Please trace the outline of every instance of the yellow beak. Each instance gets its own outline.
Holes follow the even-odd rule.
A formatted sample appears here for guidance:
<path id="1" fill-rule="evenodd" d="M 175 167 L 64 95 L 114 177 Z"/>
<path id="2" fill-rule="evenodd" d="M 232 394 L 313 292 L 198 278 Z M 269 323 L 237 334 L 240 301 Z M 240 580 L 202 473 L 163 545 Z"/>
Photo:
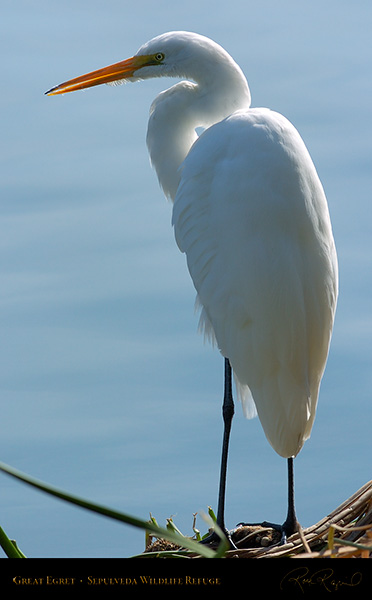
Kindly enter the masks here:
<path id="1" fill-rule="evenodd" d="M 151 56 L 135 56 L 128 59 L 83 75 L 65 82 L 57 86 L 52 88 L 45 93 L 47 95 L 57 95 L 79 90 L 98 85 L 132 77 L 136 70 L 149 64 L 153 64 Z"/>

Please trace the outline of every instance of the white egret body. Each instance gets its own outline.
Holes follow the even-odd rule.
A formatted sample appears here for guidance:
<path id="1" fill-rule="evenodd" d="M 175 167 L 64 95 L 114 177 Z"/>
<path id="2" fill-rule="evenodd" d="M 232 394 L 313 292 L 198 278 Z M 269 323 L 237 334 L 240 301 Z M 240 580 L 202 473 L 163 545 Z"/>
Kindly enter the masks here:
<path id="1" fill-rule="evenodd" d="M 338 293 L 337 259 L 326 198 L 311 158 L 299 134 L 285 117 L 266 108 L 250 108 L 250 93 L 246 79 L 241 70 L 225 50 L 208 38 L 190 32 L 172 32 L 158 36 L 141 47 L 133 58 L 69 81 L 46 93 L 57 94 L 117 80 L 135 81 L 152 77 L 186 78 L 157 96 L 151 107 L 147 138 L 150 157 L 164 192 L 173 202 L 173 223 L 178 246 L 185 255 L 201 309 L 201 324 L 207 336 L 215 341 L 222 354 L 232 366 L 238 391 L 246 416 L 254 416 L 256 409 L 269 443 L 282 457 L 295 457 L 310 434 L 314 420 L 320 384 L 327 358 Z M 195 130 L 200 127 L 205 130 L 199 138 Z"/>

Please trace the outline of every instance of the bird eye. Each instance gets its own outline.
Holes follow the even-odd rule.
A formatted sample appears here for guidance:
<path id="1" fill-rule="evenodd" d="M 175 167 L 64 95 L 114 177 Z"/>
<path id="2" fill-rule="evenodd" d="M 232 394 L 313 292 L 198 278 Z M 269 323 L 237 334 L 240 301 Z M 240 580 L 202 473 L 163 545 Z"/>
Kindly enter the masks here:
<path id="1" fill-rule="evenodd" d="M 154 59 L 158 62 L 162 62 L 164 60 L 165 56 L 163 53 L 158 53 L 154 55 Z"/>

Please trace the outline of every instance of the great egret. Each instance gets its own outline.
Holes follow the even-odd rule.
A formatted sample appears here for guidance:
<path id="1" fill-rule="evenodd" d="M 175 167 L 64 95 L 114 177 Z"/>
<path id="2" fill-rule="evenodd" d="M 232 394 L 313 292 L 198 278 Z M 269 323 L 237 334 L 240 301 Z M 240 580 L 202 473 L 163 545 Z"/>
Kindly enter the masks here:
<path id="1" fill-rule="evenodd" d="M 265 108 L 250 108 L 250 91 L 243 72 L 226 51 L 209 38 L 191 32 L 179 31 L 162 34 L 145 43 L 132 58 L 68 81 L 46 92 L 51 96 L 110 82 L 135 81 L 156 77 L 174 77 L 184 79 L 158 95 L 151 106 L 147 137 L 149 153 L 163 191 L 173 202 L 173 222 L 177 244 L 186 257 L 201 309 L 201 326 L 207 337 L 214 341 L 225 358 L 225 391 L 223 405 L 224 430 L 217 523 L 226 532 L 224 513 L 226 473 L 229 439 L 234 407 L 231 388 L 232 370 L 245 415 L 250 418 L 257 412 L 268 441 L 279 455 L 288 459 L 288 514 L 281 528 L 283 541 L 297 529 L 294 498 L 293 460 L 310 434 L 314 420 L 320 384 L 328 354 L 338 293 L 338 266 L 326 197 L 311 158 L 298 132 L 284 116 Z M 196 128 L 205 128 L 199 137 Z"/>

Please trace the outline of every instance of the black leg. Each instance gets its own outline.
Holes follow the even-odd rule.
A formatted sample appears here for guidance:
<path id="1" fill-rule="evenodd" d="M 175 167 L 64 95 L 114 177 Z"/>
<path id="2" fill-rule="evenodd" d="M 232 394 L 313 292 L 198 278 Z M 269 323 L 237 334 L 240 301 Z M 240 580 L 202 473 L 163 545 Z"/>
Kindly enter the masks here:
<path id="1" fill-rule="evenodd" d="M 287 517 L 285 521 L 282 526 L 282 543 L 285 543 L 287 538 L 288 537 L 297 531 L 297 520 L 295 510 L 295 506 L 294 479 L 294 461 L 293 457 L 289 457 L 287 461 L 288 467 L 288 508 Z"/>
<path id="2" fill-rule="evenodd" d="M 293 457 L 287 458 L 288 476 L 288 507 L 286 520 L 282 525 L 264 521 L 260 523 L 239 523 L 237 526 L 261 525 L 263 527 L 269 527 L 281 533 L 281 537 L 280 544 L 282 545 L 287 542 L 287 538 L 297 531 L 297 520 L 295 510 L 295 504 L 294 500 L 295 496 L 294 491 L 294 461 Z"/>
<path id="3" fill-rule="evenodd" d="M 234 413 L 234 405 L 232 393 L 232 372 L 229 360 L 225 358 L 225 378 L 224 397 L 222 415 L 223 413 L 224 430 L 221 461 L 220 482 L 218 501 L 217 524 L 226 532 L 225 521 L 225 506 L 226 486 L 227 468 L 229 443 L 232 421 Z"/>
<path id="4" fill-rule="evenodd" d="M 224 392 L 224 396 L 222 412 L 223 416 L 224 428 L 220 475 L 219 493 L 218 498 L 217 525 L 222 529 L 229 540 L 232 547 L 235 547 L 230 538 L 225 525 L 225 505 L 226 483 L 228 455 L 229 443 L 232 421 L 234 413 L 234 404 L 232 392 L 232 370 L 229 360 L 225 358 Z M 202 542 L 206 543 L 218 541 L 219 537 L 213 533 Z"/>

